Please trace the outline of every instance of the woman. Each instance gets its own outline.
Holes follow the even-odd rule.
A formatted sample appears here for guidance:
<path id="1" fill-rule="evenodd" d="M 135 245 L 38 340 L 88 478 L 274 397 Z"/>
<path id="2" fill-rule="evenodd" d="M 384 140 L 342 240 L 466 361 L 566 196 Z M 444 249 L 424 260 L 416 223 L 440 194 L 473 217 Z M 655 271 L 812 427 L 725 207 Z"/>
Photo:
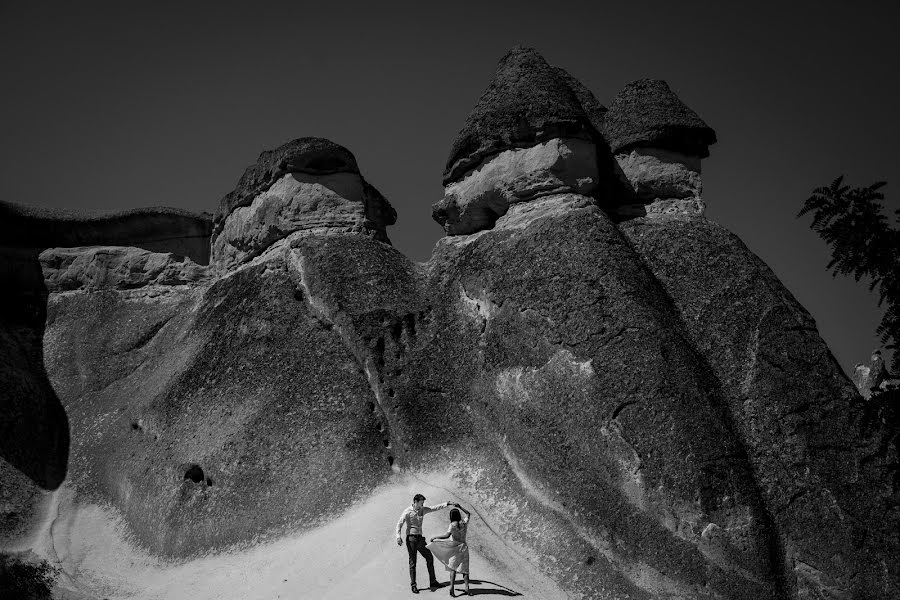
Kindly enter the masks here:
<path id="1" fill-rule="evenodd" d="M 426 546 L 433 554 L 439 560 L 444 564 L 446 569 L 451 572 L 450 596 L 455 597 L 455 577 L 457 572 L 463 574 L 464 578 L 466 594 L 469 595 L 469 551 L 466 541 L 467 527 L 471 513 L 456 503 L 449 503 L 449 505 L 457 507 L 450 511 L 450 525 L 446 534 L 431 538 L 430 543 Z M 465 518 L 461 518 L 460 510 L 466 514 Z"/>

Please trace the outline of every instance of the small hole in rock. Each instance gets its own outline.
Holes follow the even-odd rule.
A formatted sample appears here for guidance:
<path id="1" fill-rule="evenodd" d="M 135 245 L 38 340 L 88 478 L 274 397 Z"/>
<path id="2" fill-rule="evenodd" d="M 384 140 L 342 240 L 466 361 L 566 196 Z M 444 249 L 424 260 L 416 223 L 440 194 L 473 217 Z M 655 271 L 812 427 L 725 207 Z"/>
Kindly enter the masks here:
<path id="1" fill-rule="evenodd" d="M 378 428 L 379 432 L 383 432 L 385 428 L 383 423 L 378 422 Z"/>
<path id="2" fill-rule="evenodd" d="M 375 408 L 375 406 L 374 402 L 371 402 L 371 401 L 367 403 L 368 410 L 374 412 Z"/>
<path id="3" fill-rule="evenodd" d="M 394 462 L 394 457 L 392 456 L 388 456 L 387 458 L 389 465 L 393 466 Z"/>
<path id="4" fill-rule="evenodd" d="M 588 556 L 584 563 L 587 565 L 591 565 L 595 562 L 595 558 L 592 556 Z"/>
<path id="5" fill-rule="evenodd" d="M 388 447 L 390 446 L 390 442 L 388 439 L 384 439 L 383 441 L 383 445 L 386 447 Z"/>
<path id="6" fill-rule="evenodd" d="M 131 428 L 134 430 L 139 430 L 140 428 L 139 424 L 136 422 L 132 422 L 131 424 Z"/>
<path id="7" fill-rule="evenodd" d="M 294 294 L 294 299 L 297 301 L 303 301 L 304 299 L 304 295 L 302 290 L 300 289 L 295 289 Z"/>
<path id="8" fill-rule="evenodd" d="M 213 484 L 211 478 L 207 478 L 206 481 L 207 486 L 211 487 Z"/>
<path id="9" fill-rule="evenodd" d="M 201 483 L 204 479 L 204 474 L 202 468 L 198 465 L 190 465 L 186 471 L 184 475 L 185 480 L 189 479 L 195 483 Z"/>

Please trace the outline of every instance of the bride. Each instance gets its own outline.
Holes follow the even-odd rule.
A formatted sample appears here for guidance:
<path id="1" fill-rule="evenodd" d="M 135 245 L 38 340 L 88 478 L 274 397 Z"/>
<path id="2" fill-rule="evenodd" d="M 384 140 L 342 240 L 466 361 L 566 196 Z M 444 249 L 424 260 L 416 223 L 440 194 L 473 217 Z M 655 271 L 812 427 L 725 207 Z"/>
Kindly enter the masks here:
<path id="1" fill-rule="evenodd" d="M 431 538 L 430 543 L 426 546 L 433 554 L 439 560 L 444 564 L 446 569 L 451 572 L 451 579 L 450 596 L 455 597 L 456 572 L 463 574 L 466 594 L 469 595 L 469 552 L 466 540 L 467 528 L 471 513 L 457 503 L 448 503 L 455 508 L 450 511 L 450 525 L 447 532 L 443 535 Z M 466 514 L 465 518 L 461 517 L 460 510 Z"/>

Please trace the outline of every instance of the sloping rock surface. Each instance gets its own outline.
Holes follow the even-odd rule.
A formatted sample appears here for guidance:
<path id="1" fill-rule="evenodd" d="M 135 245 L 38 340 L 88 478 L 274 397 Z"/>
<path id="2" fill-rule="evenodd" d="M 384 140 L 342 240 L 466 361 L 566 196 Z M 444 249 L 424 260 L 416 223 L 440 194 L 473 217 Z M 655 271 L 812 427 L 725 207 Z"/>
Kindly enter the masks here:
<path id="1" fill-rule="evenodd" d="M 889 474 L 900 464 L 894 422 L 893 431 L 857 393 L 816 331 L 813 320 L 770 271 L 735 235 L 704 219 L 636 219 L 622 224 L 622 230 L 679 310 L 688 338 L 705 357 L 727 400 L 732 422 L 752 465 L 758 488 L 777 532 L 787 591 L 798 597 L 817 597 L 826 592 L 839 598 L 889 597 L 900 592 L 900 568 L 887 557 L 900 553 L 900 482 Z"/>

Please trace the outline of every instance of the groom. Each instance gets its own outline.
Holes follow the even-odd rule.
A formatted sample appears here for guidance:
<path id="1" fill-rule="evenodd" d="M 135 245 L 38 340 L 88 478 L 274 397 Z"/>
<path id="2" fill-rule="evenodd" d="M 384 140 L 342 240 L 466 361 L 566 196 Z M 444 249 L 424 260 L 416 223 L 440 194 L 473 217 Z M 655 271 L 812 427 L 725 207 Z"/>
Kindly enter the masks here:
<path id="1" fill-rule="evenodd" d="M 396 540 L 398 545 L 403 545 L 402 532 L 403 525 L 407 524 L 406 546 L 409 557 L 409 569 L 412 593 L 419 593 L 416 583 L 416 575 L 417 551 L 425 558 L 429 577 L 429 585 L 432 590 L 442 587 L 435 577 L 432 553 L 426 547 L 426 542 L 423 534 L 422 523 L 425 514 L 446 508 L 450 503 L 446 502 L 430 507 L 424 506 L 425 497 L 421 494 L 416 494 L 413 498 L 412 506 L 406 508 L 402 514 L 397 525 L 397 536 Z"/>

